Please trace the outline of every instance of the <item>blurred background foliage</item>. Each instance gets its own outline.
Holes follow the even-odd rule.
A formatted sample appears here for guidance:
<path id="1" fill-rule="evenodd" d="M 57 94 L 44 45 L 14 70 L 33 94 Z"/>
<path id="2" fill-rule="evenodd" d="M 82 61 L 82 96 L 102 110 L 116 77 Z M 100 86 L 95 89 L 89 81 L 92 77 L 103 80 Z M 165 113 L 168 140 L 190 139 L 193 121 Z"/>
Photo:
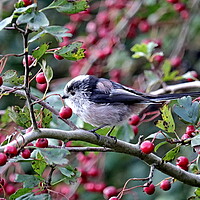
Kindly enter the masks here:
<path id="1" fill-rule="evenodd" d="M 155 70 L 160 70 L 164 59 L 170 59 L 173 70 L 178 70 L 180 76 L 193 70 L 197 79 L 200 72 L 199 64 L 200 60 L 200 23 L 199 0 L 193 0 L 189 1 L 185 0 L 179 1 L 184 8 L 178 8 L 173 4 L 166 0 L 162 1 L 152 0 L 141 1 L 129 0 L 98 0 L 89 2 L 90 8 L 86 11 L 77 14 L 69 15 L 61 14 L 52 9 L 45 12 L 52 25 L 65 25 L 74 36 L 71 38 L 63 38 L 63 42 L 59 43 L 52 36 L 46 36 L 30 45 L 29 52 L 46 41 L 50 44 L 51 48 L 56 48 L 60 46 L 64 46 L 74 41 L 82 41 L 83 45 L 86 50 L 86 58 L 79 61 L 56 60 L 52 55 L 46 55 L 47 63 L 53 68 L 54 76 L 49 92 L 54 93 L 61 93 L 64 86 L 68 80 L 82 73 L 93 74 L 100 77 L 106 77 L 134 88 L 140 91 L 145 92 L 150 82 L 153 82 L 153 89 L 159 88 L 161 84 L 153 81 L 155 77 L 146 76 L 144 72 L 151 69 L 150 63 L 143 59 L 132 59 L 130 48 L 135 44 L 143 42 L 147 43 L 152 40 L 158 44 L 158 51 L 164 52 L 164 57 L 154 61 Z M 141 161 L 130 156 L 113 153 L 100 154 L 96 163 L 101 171 L 102 176 L 94 178 L 90 181 L 101 181 L 109 185 L 121 188 L 129 177 L 147 177 L 149 172 L 149 167 Z M 154 195 L 149 196 L 143 193 L 141 188 L 136 189 L 123 197 L 124 200 L 139 199 L 165 200 L 169 199 L 174 200 L 184 200 L 191 196 L 195 188 L 175 182 L 170 190 L 166 192 L 157 189 Z M 22 53 L 23 49 L 22 44 L 22 38 L 17 31 L 12 31 L 4 30 L 0 32 L 0 54 L 3 55 L 11 53 L 16 54 Z M 23 73 L 22 57 L 10 57 L 3 72 L 9 69 L 13 69 L 17 71 L 19 75 Z M 15 0 L 0 0 L 0 19 L 3 19 L 11 14 Z M 81 186 L 78 187 L 79 199 L 84 200 L 101 200 L 103 195 L 92 192 L 88 192 Z M 139 132 L 146 136 L 157 131 L 152 121 L 142 124 L 139 128 Z M 1 98 L 0 107 L 1 111 L 9 106 L 18 104 L 22 105 L 22 100 L 13 101 L 13 96 Z M 181 149 L 180 155 L 186 155 L 191 162 L 194 157 L 194 153 L 190 147 L 185 147 Z M 152 181 L 156 184 L 166 177 L 165 175 L 156 171 Z M 186 125 L 180 122 L 177 125 L 177 131 L 180 136 L 184 133 Z M 165 145 L 156 153 L 162 157 L 168 149 L 173 147 L 170 145 Z M 38 0 L 39 9 L 50 4 L 53 0 Z M 47 100 L 59 110 L 60 105 L 55 98 L 51 98 Z M 65 129 L 64 125 L 58 123 L 55 118 L 51 126 L 53 127 Z M 175 84 L 181 82 L 186 82 L 194 80 L 186 78 L 178 81 L 171 81 L 166 84 Z M 178 58 L 179 64 L 173 64 L 171 58 Z M 36 89 L 36 84 L 33 80 L 32 87 Z M 39 91 L 33 93 L 38 96 L 41 95 Z M 131 142 L 137 142 L 138 135 Z M 130 187 L 139 184 L 131 182 Z M 39 68 L 36 67 L 33 72 L 37 72 Z"/>

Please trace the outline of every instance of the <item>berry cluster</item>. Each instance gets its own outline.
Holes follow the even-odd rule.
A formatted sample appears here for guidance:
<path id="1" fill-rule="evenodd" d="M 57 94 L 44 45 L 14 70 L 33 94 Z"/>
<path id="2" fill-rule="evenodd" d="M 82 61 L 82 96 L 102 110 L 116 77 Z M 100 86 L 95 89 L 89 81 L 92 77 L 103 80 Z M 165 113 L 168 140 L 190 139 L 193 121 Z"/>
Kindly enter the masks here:
<path id="1" fill-rule="evenodd" d="M 185 132 L 182 136 L 181 139 L 184 140 L 191 138 L 195 136 L 195 132 L 196 130 L 195 126 L 191 125 L 190 125 L 186 127 L 186 131 Z"/>
<path id="2" fill-rule="evenodd" d="M 186 20 L 189 19 L 189 13 L 187 9 L 186 4 L 183 3 L 178 0 L 168 0 L 166 1 L 172 4 L 175 11 L 179 13 L 182 18 L 182 19 Z"/>

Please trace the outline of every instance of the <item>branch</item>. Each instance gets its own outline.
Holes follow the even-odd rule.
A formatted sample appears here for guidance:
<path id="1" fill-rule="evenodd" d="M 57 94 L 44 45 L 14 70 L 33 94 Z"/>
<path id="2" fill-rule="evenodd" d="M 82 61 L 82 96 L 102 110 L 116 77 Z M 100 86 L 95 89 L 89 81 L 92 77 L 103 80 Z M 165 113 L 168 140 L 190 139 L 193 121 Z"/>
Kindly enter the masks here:
<path id="1" fill-rule="evenodd" d="M 200 81 L 195 81 L 191 82 L 182 83 L 174 85 L 169 85 L 164 88 L 159 89 L 155 91 L 150 92 L 152 93 L 150 94 L 155 95 L 163 94 L 169 92 L 173 93 L 179 90 L 191 89 L 196 88 L 200 88 Z"/>
<path id="2" fill-rule="evenodd" d="M 100 146 L 112 149 L 114 152 L 128 154 L 137 157 L 145 162 L 150 165 L 154 165 L 156 169 L 186 184 L 197 187 L 200 187 L 200 176 L 188 172 L 177 167 L 170 163 L 166 163 L 159 157 L 152 153 L 150 154 L 146 154 L 142 153 L 140 149 L 138 144 L 131 144 L 117 139 L 117 144 L 112 138 L 105 136 L 101 136 L 99 141 L 96 136 L 90 132 L 83 130 L 79 129 L 74 131 L 68 131 L 53 129 L 42 128 L 38 131 L 33 131 L 28 133 L 23 136 L 20 136 L 15 140 L 8 144 L 9 145 L 18 146 L 22 146 L 30 142 L 39 138 L 52 138 L 62 140 L 76 140 L 83 141 Z M 3 151 L 6 146 L 0 147 L 0 151 Z"/>

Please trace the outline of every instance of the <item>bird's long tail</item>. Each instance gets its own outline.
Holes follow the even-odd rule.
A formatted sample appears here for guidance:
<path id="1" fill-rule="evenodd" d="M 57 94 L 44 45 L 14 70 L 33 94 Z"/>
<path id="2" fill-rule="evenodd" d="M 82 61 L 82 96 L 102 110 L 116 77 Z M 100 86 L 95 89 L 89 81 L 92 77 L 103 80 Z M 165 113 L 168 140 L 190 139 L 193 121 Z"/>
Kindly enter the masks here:
<path id="1" fill-rule="evenodd" d="M 163 101 L 176 99 L 186 96 L 196 97 L 200 97 L 200 92 L 192 92 L 188 93 L 181 93 L 171 94 L 167 94 L 156 96 L 152 98 L 150 98 L 154 101 L 160 101 L 164 100 Z"/>

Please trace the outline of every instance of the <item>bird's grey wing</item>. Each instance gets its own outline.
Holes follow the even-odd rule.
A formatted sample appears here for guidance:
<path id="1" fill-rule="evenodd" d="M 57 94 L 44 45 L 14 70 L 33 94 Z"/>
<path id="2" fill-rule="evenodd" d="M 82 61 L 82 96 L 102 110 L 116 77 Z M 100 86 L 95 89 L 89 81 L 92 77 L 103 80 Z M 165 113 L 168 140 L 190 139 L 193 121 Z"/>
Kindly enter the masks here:
<path id="1" fill-rule="evenodd" d="M 138 103 L 149 103 L 152 101 L 147 98 L 148 97 L 143 97 L 142 94 L 144 93 L 138 93 L 133 90 L 133 89 L 125 87 L 120 84 L 115 83 L 106 79 L 101 78 L 96 85 L 96 88 L 94 88 L 92 93 L 90 97 L 90 100 L 96 103 L 123 103 L 127 104 Z"/>

